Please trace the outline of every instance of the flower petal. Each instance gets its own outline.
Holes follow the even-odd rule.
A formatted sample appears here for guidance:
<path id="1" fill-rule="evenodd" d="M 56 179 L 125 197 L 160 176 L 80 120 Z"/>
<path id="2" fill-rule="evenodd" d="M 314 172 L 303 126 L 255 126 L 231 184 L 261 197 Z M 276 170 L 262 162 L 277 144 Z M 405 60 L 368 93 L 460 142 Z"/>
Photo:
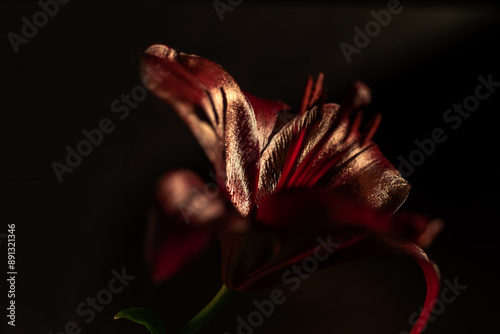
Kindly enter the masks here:
<path id="1" fill-rule="evenodd" d="M 259 98 L 247 92 L 244 92 L 250 103 L 254 111 L 257 123 L 261 152 L 266 147 L 275 128 L 277 119 L 280 113 L 285 113 L 291 109 L 288 105 L 281 101 Z"/>
<path id="2" fill-rule="evenodd" d="M 184 170 L 167 172 L 160 181 L 157 193 L 157 200 L 150 217 L 148 231 L 148 238 L 145 251 L 147 260 L 153 266 L 153 280 L 158 281 L 166 279 L 181 269 L 189 262 L 203 251 L 212 239 L 215 222 L 225 213 L 225 206 L 224 201 L 214 190 L 210 190 L 202 180 L 194 173 Z"/>
<path id="3" fill-rule="evenodd" d="M 215 89 L 208 89 L 195 75 L 188 72 L 180 63 L 178 57 L 178 52 L 166 46 L 160 45 L 153 45 L 146 50 L 145 54 L 141 59 L 141 74 L 144 85 L 158 97 L 171 105 L 194 134 L 218 173 L 225 170 L 223 155 L 224 140 L 223 131 L 222 98 Z M 212 72 L 216 73 L 216 69 L 206 66 L 207 77 Z"/>
<path id="4" fill-rule="evenodd" d="M 251 105 L 232 77 L 218 64 L 198 56 L 185 54 L 163 45 L 152 45 L 146 52 L 141 61 L 141 73 L 145 84 L 157 96 L 172 106 L 189 127 L 213 164 L 217 175 L 225 175 L 226 188 L 232 202 L 242 215 L 247 215 L 253 206 L 256 194 L 259 171 L 260 146 L 258 136 L 256 119 Z"/>
<path id="5" fill-rule="evenodd" d="M 354 198 L 362 203 L 382 211 L 394 213 L 401 206 L 408 196 L 411 187 L 407 181 L 403 178 L 399 172 L 382 154 L 377 145 L 372 142 L 365 146 L 357 146 L 349 152 L 342 161 L 328 172 L 325 175 L 319 183 L 327 184 L 334 191 L 350 198 Z"/>

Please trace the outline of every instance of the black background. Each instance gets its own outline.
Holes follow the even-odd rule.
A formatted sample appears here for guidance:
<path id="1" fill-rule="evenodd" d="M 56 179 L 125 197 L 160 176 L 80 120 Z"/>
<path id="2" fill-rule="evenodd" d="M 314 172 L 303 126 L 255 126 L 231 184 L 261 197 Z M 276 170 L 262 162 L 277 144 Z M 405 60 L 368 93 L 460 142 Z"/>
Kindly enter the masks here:
<path id="1" fill-rule="evenodd" d="M 339 47 L 340 42 L 353 43 L 355 25 L 361 27 L 373 19 L 368 12 L 387 8 L 385 1 L 353 3 L 242 2 L 220 20 L 211 2 L 73 1 L 59 7 L 59 12 L 15 53 L 6 36 L 10 31 L 20 35 L 23 15 L 29 18 L 41 8 L 34 2 L 3 2 L 0 7 L 3 37 L 0 63 L 1 233 L 7 233 L 7 224 L 16 224 L 17 279 L 16 292 L 16 328 L 7 327 L 7 333 L 62 333 L 67 322 L 75 321 L 84 333 L 146 333 L 145 328 L 124 320 L 112 321 L 113 314 L 126 307 L 147 306 L 162 316 L 168 334 L 183 324 L 211 299 L 220 286 L 218 249 L 216 244 L 197 262 L 180 275 L 160 285 L 151 285 L 142 252 L 147 213 L 157 178 L 168 169 L 183 167 L 193 169 L 207 179 L 210 167 L 201 150 L 172 110 L 150 95 L 122 121 L 111 110 L 111 102 L 141 84 L 138 75 L 138 56 L 151 44 L 160 43 L 216 61 L 232 74 L 243 89 L 261 97 L 280 99 L 294 106 L 298 104 L 307 75 L 324 72 L 330 101 L 339 103 L 349 83 L 360 78 L 373 88 L 373 102 L 365 114 L 383 113 L 383 121 L 375 138 L 388 159 L 396 164 L 400 155 L 407 157 L 416 147 L 414 140 L 428 138 L 435 127 L 445 128 L 448 137 L 409 178 L 414 187 L 404 207 L 444 219 L 447 226 L 427 253 L 439 265 L 443 278 L 467 285 L 467 289 L 431 323 L 425 333 L 497 333 L 498 297 L 498 182 L 497 140 L 500 99 L 500 88 L 454 131 L 442 120 L 445 111 L 474 92 L 480 75 L 500 81 L 498 58 L 499 6 L 483 2 L 465 3 L 402 2 L 403 9 L 348 65 Z M 394 333 L 411 329 L 407 318 L 418 309 L 426 289 L 417 267 L 405 259 L 388 258 L 355 262 L 313 274 L 296 293 L 285 290 L 288 299 L 255 333 L 279 332 Z M 116 127 L 60 184 L 51 166 L 54 161 L 64 162 L 67 144 L 74 148 L 84 138 L 81 131 L 96 128 L 103 118 L 110 118 Z M 122 270 L 137 277 L 88 324 L 74 311 L 78 305 L 107 287 L 113 269 Z M 269 297 L 269 290 L 241 296 L 202 333 L 236 333 L 236 317 L 246 317 L 254 308 L 252 301 Z M 2 302 L 6 302 L 5 265 L 2 269 Z M 6 259 L 6 242 L 1 241 L 2 257 Z"/>

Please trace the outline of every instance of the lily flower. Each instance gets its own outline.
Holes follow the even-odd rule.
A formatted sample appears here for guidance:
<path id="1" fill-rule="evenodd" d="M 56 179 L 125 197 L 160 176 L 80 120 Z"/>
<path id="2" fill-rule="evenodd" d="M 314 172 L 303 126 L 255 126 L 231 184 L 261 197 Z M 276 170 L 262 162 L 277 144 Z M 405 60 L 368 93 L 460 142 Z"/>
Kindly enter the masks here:
<path id="1" fill-rule="evenodd" d="M 300 106 L 295 112 L 284 102 L 258 98 L 241 90 L 235 81 L 220 65 L 198 56 L 183 53 L 163 45 L 153 45 L 147 49 L 141 61 L 141 72 L 144 83 L 156 96 L 172 107 L 191 130 L 214 167 L 216 191 L 189 170 L 169 171 L 160 182 L 147 253 L 153 265 L 155 280 L 165 279 L 179 270 L 194 257 L 200 254 L 215 233 L 221 244 L 223 289 L 210 305 L 182 329 L 179 333 L 193 333 L 214 316 L 208 311 L 231 291 L 252 291 L 279 284 L 292 266 L 313 255 L 321 256 L 320 268 L 359 258 L 382 254 L 405 254 L 414 259 L 422 269 L 428 287 L 423 310 L 411 333 L 420 333 L 426 324 L 439 290 L 439 271 L 420 247 L 429 245 L 441 226 L 440 221 L 431 221 L 420 215 L 395 213 L 408 196 L 410 185 L 384 156 L 372 139 L 382 118 L 378 114 L 362 129 L 362 108 L 370 103 L 371 95 L 369 88 L 361 82 L 356 82 L 341 104 L 324 103 L 323 74 L 315 81 L 309 76 Z M 284 113 L 293 114 L 293 119 L 284 125 L 279 125 L 279 116 Z"/>

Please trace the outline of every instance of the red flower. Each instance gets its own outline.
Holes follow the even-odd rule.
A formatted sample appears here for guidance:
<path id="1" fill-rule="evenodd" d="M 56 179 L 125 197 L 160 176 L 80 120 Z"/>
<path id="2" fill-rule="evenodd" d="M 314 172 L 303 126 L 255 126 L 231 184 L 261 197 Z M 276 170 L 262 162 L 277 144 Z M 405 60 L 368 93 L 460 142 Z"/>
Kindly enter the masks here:
<path id="1" fill-rule="evenodd" d="M 147 50 L 142 60 L 141 70 L 145 84 L 160 98 L 171 105 L 192 131 L 214 166 L 221 194 L 216 195 L 196 175 L 186 171 L 174 171 L 165 176 L 159 187 L 159 204 L 149 250 L 155 269 L 156 278 L 162 279 L 177 271 L 186 261 L 203 250 L 213 232 L 217 232 L 222 246 L 223 282 L 231 290 L 250 291 L 281 282 L 288 269 L 318 251 L 318 240 L 338 246 L 330 252 L 325 247 L 319 266 L 323 267 L 356 258 L 385 253 L 402 253 L 412 256 L 422 268 L 428 289 L 424 310 L 414 330 L 417 334 L 424 327 L 439 288 L 439 273 L 416 243 L 428 245 L 439 229 L 437 224 L 428 224 L 428 220 L 418 215 L 392 215 L 406 199 L 410 186 L 384 157 L 372 139 L 380 121 L 379 114 L 360 132 L 362 113 L 358 110 L 370 102 L 370 91 L 363 83 L 357 82 L 341 105 L 322 103 L 323 75 L 319 76 L 316 82 L 309 78 L 300 108 L 293 120 L 281 127 L 277 123 L 279 113 L 291 113 L 291 108 L 282 102 L 261 99 L 242 91 L 230 75 L 212 61 L 193 55 L 184 54 L 166 46 L 154 45 Z M 232 205 L 224 206 L 225 197 Z"/>

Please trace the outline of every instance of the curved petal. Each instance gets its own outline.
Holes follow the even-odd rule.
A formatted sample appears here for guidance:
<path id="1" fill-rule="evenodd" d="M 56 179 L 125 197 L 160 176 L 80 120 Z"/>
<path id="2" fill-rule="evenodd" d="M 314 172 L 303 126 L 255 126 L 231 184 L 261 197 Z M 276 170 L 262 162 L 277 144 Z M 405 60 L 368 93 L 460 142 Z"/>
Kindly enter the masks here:
<path id="1" fill-rule="evenodd" d="M 382 154 L 377 145 L 372 142 L 365 146 L 357 145 L 345 156 L 343 160 L 327 172 L 319 183 L 328 184 L 331 190 L 351 198 L 357 199 L 362 203 L 382 211 L 393 213 L 403 204 L 407 197 L 411 187 L 407 181 L 402 177 L 400 173 Z"/>
<path id="2" fill-rule="evenodd" d="M 280 263 L 264 272 L 262 276 L 257 276 L 241 285 L 233 288 L 242 291 L 252 291 L 261 289 L 270 286 L 281 283 L 286 279 L 297 276 L 293 269 L 294 265 L 302 269 L 301 264 L 305 260 L 310 264 L 312 259 L 316 259 L 319 269 L 337 265 L 350 261 L 378 256 L 395 255 L 401 255 L 408 256 L 414 260 L 421 269 L 427 290 L 422 309 L 420 314 L 410 334 L 419 334 L 425 329 L 435 303 L 439 296 L 440 286 L 440 275 L 438 267 L 430 260 L 420 247 L 410 242 L 405 242 L 397 241 L 387 238 L 382 238 L 374 235 L 360 234 L 340 243 L 328 240 L 328 243 L 336 246 L 333 248 L 319 244 L 323 253 L 318 260 L 316 249 L 311 249 L 299 255 L 287 262 Z M 328 239 L 328 237 L 323 237 L 323 241 Z M 324 259 L 327 253 L 329 258 Z M 328 254 L 330 248 L 332 252 Z"/>
<path id="3" fill-rule="evenodd" d="M 291 109 L 288 105 L 281 101 L 259 98 L 247 92 L 244 92 L 250 103 L 254 111 L 257 123 L 261 151 L 267 146 L 275 128 L 278 116 L 282 113 L 289 111 Z"/>
<path id="4" fill-rule="evenodd" d="M 213 189 L 209 189 L 205 183 L 194 173 L 184 170 L 167 172 L 161 179 L 158 186 L 156 202 L 150 216 L 145 252 L 147 260 L 151 264 L 153 271 L 153 280 L 158 281 L 166 279 L 181 269 L 195 257 L 204 251 L 214 234 L 214 223 L 225 214 L 225 202 Z"/>
<path id="5" fill-rule="evenodd" d="M 217 175 L 225 175 L 227 192 L 232 202 L 242 215 L 247 215 L 252 208 L 256 194 L 259 170 L 260 147 L 258 138 L 257 123 L 252 107 L 234 80 L 220 65 L 198 56 L 185 54 L 163 45 L 152 45 L 141 59 L 141 73 L 144 83 L 157 96 L 172 106 L 189 127 L 205 151 L 215 168 Z"/>

